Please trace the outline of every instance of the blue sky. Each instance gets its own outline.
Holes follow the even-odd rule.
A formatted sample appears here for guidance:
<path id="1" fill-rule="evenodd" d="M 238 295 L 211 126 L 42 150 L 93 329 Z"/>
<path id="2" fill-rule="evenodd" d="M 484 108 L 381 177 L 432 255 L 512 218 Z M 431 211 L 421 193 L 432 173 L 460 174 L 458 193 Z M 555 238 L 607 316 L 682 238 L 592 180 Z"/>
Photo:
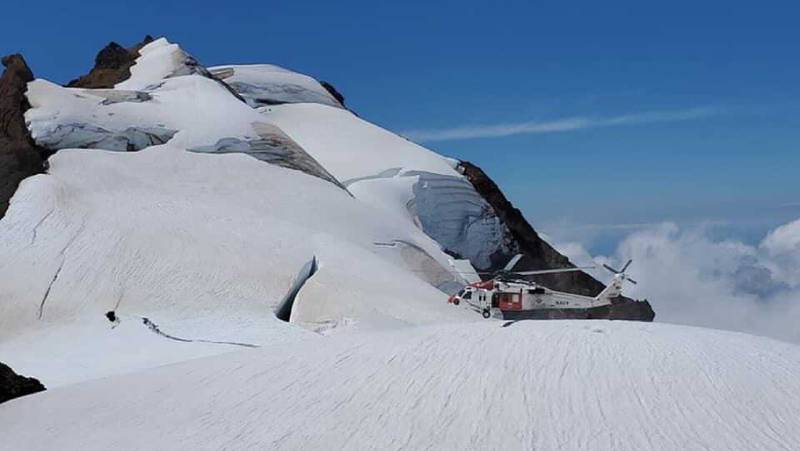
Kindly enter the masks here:
<path id="1" fill-rule="evenodd" d="M 798 56 L 800 7 L 791 3 L 679 2 L 652 5 L 647 2 L 319 2 L 168 2 L 65 2 L 4 0 L 2 10 L 7 19 L 0 30 L 0 53 L 23 52 L 37 76 L 63 83 L 87 71 L 97 51 L 111 39 L 129 46 L 148 33 L 178 42 L 205 64 L 271 62 L 333 82 L 358 114 L 385 127 L 423 140 L 423 144 L 447 155 L 470 160 L 483 167 L 539 229 L 604 249 L 637 224 L 672 221 L 682 224 L 715 223 L 720 234 L 735 234 L 745 241 L 758 241 L 766 230 L 800 216 L 800 60 Z"/>

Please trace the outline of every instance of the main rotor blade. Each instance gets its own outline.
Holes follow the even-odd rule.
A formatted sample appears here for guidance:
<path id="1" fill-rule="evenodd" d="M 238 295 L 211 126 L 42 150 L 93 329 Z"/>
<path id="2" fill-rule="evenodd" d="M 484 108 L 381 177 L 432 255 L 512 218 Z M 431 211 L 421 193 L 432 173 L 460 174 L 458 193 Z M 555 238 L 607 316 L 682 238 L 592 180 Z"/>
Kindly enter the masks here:
<path id="1" fill-rule="evenodd" d="M 634 285 L 638 284 L 638 282 L 632 279 L 628 278 L 626 278 L 626 280 L 634 284 Z"/>
<path id="2" fill-rule="evenodd" d="M 604 263 L 604 264 L 601 265 L 606 268 L 608 270 L 615 274 L 619 274 L 620 272 L 615 269 Z"/>
<path id="3" fill-rule="evenodd" d="M 632 262 L 632 259 L 629 259 L 620 272 L 623 273 L 624 273 Z"/>
<path id="4" fill-rule="evenodd" d="M 564 268 L 559 269 L 537 270 L 531 271 L 527 271 L 513 272 L 514 275 L 534 275 L 555 273 L 570 272 L 581 271 L 585 269 L 594 269 L 594 266 L 588 266 L 586 267 Z"/>
<path id="5" fill-rule="evenodd" d="M 511 270 L 519 261 L 522 257 L 524 255 L 520 254 L 516 254 L 515 256 L 511 258 L 507 264 L 503 269 L 505 271 L 511 271 Z"/>

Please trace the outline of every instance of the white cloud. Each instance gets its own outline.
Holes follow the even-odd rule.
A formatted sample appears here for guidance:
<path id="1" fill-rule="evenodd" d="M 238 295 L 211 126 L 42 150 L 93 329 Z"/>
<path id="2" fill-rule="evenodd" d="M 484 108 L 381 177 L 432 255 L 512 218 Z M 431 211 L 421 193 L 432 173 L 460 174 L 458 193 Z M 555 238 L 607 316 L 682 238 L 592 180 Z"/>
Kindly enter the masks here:
<path id="1" fill-rule="evenodd" d="M 800 219 L 777 228 L 768 234 L 759 247 L 770 256 L 771 262 L 771 269 L 781 281 L 792 286 L 796 287 L 800 286 Z"/>
<path id="2" fill-rule="evenodd" d="M 596 263 L 611 262 L 617 266 L 628 259 L 634 259 L 629 274 L 640 283 L 628 286 L 627 294 L 632 297 L 650 299 L 660 321 L 726 329 L 758 334 L 800 343 L 800 220 L 779 227 L 769 233 L 759 246 L 751 246 L 735 240 L 713 240 L 702 226 L 686 230 L 674 224 L 662 224 L 632 233 L 622 241 L 613 256 L 593 258 Z M 583 264 L 593 259 L 579 243 L 556 243 L 556 247 L 561 250 L 577 264 Z M 593 273 L 603 281 L 608 281 L 608 275 L 598 270 Z"/>
<path id="3" fill-rule="evenodd" d="M 574 117 L 548 121 L 530 121 L 515 123 L 511 123 L 480 125 L 471 125 L 439 129 L 431 129 L 411 130 L 401 133 L 411 140 L 425 142 L 481 138 L 502 137 L 523 134 L 534 134 L 562 132 L 593 128 L 665 122 L 672 122 L 699 119 L 717 114 L 721 111 L 715 108 L 707 107 L 680 110 L 662 111 L 651 111 L 604 118 L 590 117 Z"/>

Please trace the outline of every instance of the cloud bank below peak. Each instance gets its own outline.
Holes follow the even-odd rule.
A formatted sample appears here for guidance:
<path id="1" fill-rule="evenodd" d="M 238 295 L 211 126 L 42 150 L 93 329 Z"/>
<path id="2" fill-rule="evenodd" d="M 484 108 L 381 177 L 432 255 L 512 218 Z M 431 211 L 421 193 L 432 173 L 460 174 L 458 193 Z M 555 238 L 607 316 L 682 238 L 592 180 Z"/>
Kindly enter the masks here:
<path id="1" fill-rule="evenodd" d="M 408 130 L 400 134 L 414 141 L 425 142 L 506 137 L 515 135 L 553 133 L 574 131 L 586 129 L 645 124 L 674 122 L 696 120 L 721 114 L 722 110 L 714 107 L 697 107 L 688 109 L 672 110 L 648 111 L 608 117 L 590 117 L 576 116 L 547 121 L 530 121 L 509 123 L 468 125 L 448 128 Z"/>
<path id="2" fill-rule="evenodd" d="M 640 283 L 626 286 L 626 294 L 632 297 L 650 299 L 656 311 L 656 321 L 676 323 L 740 331 L 800 343 L 800 329 L 797 324 L 800 313 L 800 218 L 776 228 L 767 234 L 759 244 L 751 245 L 735 240 L 716 240 L 705 227 L 680 227 L 670 222 L 643 228 L 628 235 L 610 256 L 591 256 L 581 243 L 556 241 L 554 245 L 578 265 L 609 263 L 616 266 L 629 259 L 634 259 L 629 274 Z M 599 280 L 607 281 L 609 275 L 601 269 L 592 272 Z"/>

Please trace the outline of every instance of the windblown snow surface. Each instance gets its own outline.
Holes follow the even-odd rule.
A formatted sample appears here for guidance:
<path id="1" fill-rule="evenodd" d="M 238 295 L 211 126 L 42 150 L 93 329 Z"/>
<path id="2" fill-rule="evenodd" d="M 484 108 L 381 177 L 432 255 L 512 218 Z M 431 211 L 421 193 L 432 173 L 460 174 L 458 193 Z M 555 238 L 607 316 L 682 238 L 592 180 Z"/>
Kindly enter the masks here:
<path id="1" fill-rule="evenodd" d="M 800 445 L 800 382 L 800 351 L 797 346 L 748 335 L 672 325 L 598 321 L 518 322 L 506 327 L 496 320 L 329 337 L 219 356 L 56 389 L 0 406 L 0 423 L 5 441 L 15 449 L 462 449 L 671 450 L 798 449 Z"/>
<path id="2" fill-rule="evenodd" d="M 111 90 L 70 89 L 38 79 L 29 85 L 27 121 L 36 142 L 58 152 L 49 160 L 49 172 L 23 181 L 0 225 L 0 359 L 19 372 L 39 378 L 49 390 L 0 404 L 0 448 L 14 450 L 59 449 L 630 449 L 800 449 L 800 347 L 755 336 L 673 325 L 599 321 L 509 322 L 482 319 L 467 307 L 446 305 L 447 292 L 464 284 L 471 263 L 453 260 L 444 250 L 458 252 L 480 267 L 498 249 L 506 250 L 505 227 L 449 160 L 363 120 L 330 100 L 312 78 L 271 66 L 223 66 L 210 72 L 177 46 L 161 38 L 144 47 L 127 80 Z M 212 76 L 221 72 L 262 90 L 236 93 Z"/>

